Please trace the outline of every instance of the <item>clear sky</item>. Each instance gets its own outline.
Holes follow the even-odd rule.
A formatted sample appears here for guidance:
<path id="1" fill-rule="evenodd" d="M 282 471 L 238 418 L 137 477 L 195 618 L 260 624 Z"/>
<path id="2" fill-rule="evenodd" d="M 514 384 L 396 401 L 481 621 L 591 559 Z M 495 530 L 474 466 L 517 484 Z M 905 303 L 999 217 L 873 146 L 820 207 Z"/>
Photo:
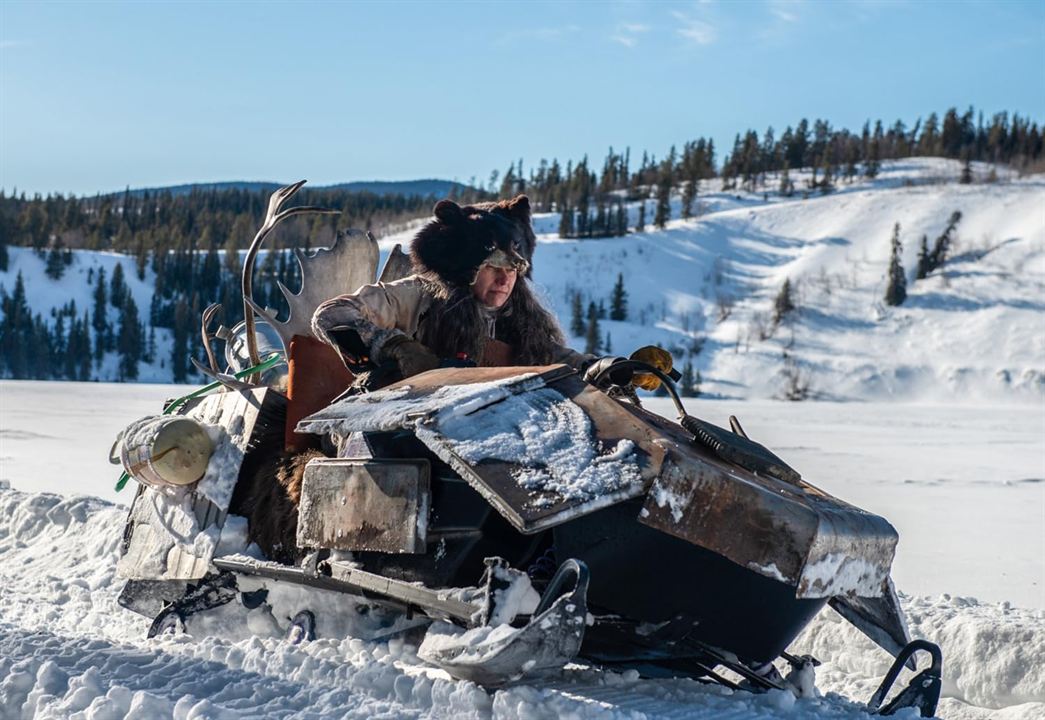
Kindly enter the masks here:
<path id="1" fill-rule="evenodd" d="M 484 179 L 520 157 L 528 170 L 542 157 L 576 158 L 587 152 L 598 164 L 610 146 L 664 155 L 670 146 L 701 136 L 713 137 L 720 151 L 728 150 L 737 131 L 771 125 L 779 131 L 803 117 L 826 117 L 834 126 L 859 129 L 866 118 L 912 122 L 930 112 L 972 105 L 988 114 L 1004 109 L 1045 121 L 1045 0 L 956 2 L 862 0 L 850 2 L 334 2 L 31 2 L 0 0 L 0 186 L 10 191 L 79 193 L 200 181 L 308 179 L 314 184 L 376 179 Z"/>

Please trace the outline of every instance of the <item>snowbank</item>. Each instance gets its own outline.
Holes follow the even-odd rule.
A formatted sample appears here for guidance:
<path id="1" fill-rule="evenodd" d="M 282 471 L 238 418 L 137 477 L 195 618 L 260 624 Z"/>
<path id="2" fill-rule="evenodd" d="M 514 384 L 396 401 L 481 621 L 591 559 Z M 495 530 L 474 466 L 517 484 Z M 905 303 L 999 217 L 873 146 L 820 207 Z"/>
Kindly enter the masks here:
<path id="1" fill-rule="evenodd" d="M 125 511 L 98 499 L 26 493 L 0 487 L 0 718 L 215 718 L 324 716 L 344 718 L 397 717 L 513 718 L 770 717 L 867 718 L 860 706 L 837 695 L 866 700 L 889 663 L 887 657 L 829 611 L 819 616 L 792 649 L 812 652 L 824 661 L 817 684 L 825 697 L 797 699 L 785 692 L 756 696 L 684 680 L 642 680 L 634 673 L 612 673 L 574 665 L 548 684 L 515 686 L 489 694 L 471 683 L 454 681 L 418 661 L 415 648 L 399 639 L 382 642 L 330 638 L 294 646 L 274 637 L 144 639 L 148 621 L 116 605 L 120 585 L 113 576 Z M 937 598 L 903 598 L 913 631 L 939 641 L 943 646 L 947 681 L 941 713 L 950 718 L 982 718 L 992 708 L 1002 708 L 996 718 L 1038 718 L 1045 710 L 1045 613 L 944 596 Z"/>

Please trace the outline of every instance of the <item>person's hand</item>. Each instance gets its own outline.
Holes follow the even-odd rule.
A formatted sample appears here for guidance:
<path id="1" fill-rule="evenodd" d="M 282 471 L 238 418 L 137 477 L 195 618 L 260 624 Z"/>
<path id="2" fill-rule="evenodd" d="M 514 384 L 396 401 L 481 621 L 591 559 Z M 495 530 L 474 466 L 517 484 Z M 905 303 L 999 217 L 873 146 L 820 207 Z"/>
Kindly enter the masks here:
<path id="1" fill-rule="evenodd" d="M 386 341 L 380 351 L 382 358 L 394 361 L 403 377 L 409 377 L 433 369 L 440 367 L 441 361 L 427 346 L 404 335 L 398 335 Z"/>
<path id="2" fill-rule="evenodd" d="M 627 359 L 620 357 L 607 356 L 597 359 L 588 366 L 584 374 L 584 381 L 594 383 L 595 379 L 604 371 L 608 370 L 607 374 L 602 378 L 601 385 L 612 384 L 624 386 L 630 383 L 635 373 L 634 369 L 627 367 L 613 367 L 622 363 Z"/>

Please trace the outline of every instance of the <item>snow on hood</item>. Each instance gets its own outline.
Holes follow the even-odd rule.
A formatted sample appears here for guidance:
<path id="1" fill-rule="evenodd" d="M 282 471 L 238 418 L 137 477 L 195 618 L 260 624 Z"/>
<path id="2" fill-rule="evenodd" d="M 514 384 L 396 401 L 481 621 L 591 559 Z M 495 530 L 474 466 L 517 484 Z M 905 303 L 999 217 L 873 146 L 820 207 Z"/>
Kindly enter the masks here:
<path id="1" fill-rule="evenodd" d="M 559 500 L 582 502 L 642 481 L 634 443 L 624 439 L 605 449 L 597 441 L 589 416 L 577 405 L 555 389 L 547 387 L 542 376 L 527 373 L 496 381 L 443 386 L 419 396 L 408 386 L 346 398 L 300 422 L 298 432 L 332 432 L 346 437 L 352 431 L 376 431 L 412 428 L 420 439 L 441 457 L 447 448 L 457 457 L 473 466 L 488 460 L 514 464 L 512 475 L 521 488 L 537 493 L 549 493 L 534 501 L 537 505 L 552 504 L 556 495 Z"/>
<path id="2" fill-rule="evenodd" d="M 641 481 L 634 443 L 626 439 L 621 440 L 607 452 L 600 451 L 589 417 L 580 407 L 553 388 L 542 387 L 529 392 L 508 396 L 501 401 L 477 410 L 475 405 L 451 405 L 443 408 L 431 419 L 418 427 L 418 437 L 424 440 L 429 433 L 442 438 L 461 459 L 474 465 L 486 460 L 502 461 L 517 466 L 511 473 L 520 486 L 528 490 L 554 494 L 565 501 L 586 501 Z M 537 504 L 552 502 L 547 495 Z"/>

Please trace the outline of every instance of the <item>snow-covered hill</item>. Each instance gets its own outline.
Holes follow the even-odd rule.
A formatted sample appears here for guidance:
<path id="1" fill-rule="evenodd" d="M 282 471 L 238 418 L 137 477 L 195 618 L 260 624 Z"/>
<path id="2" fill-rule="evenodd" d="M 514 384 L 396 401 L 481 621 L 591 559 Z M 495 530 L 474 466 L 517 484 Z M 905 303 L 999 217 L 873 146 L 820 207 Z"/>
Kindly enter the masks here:
<path id="1" fill-rule="evenodd" d="M 960 162 L 923 157 L 886 163 L 879 178 L 840 185 L 829 195 L 802 192 L 807 176 L 792 172 L 798 192 L 790 199 L 777 194 L 775 178 L 767 178 L 766 192 L 722 192 L 718 181 L 705 182 L 697 201 L 699 216 L 621 238 L 565 241 L 557 238 L 558 214 L 536 216 L 540 242 L 535 259 L 535 279 L 566 328 L 570 323 L 571 295 L 580 292 L 585 308 L 589 301 L 609 303 L 612 286 L 621 272 L 630 299 L 627 321 L 601 320 L 601 335 L 609 335 L 615 354 L 654 342 L 674 350 L 679 366 L 688 359 L 703 376 L 702 392 L 724 398 L 773 398 L 786 396 L 788 389 L 805 386 L 810 396 L 826 399 L 975 401 L 981 399 L 1040 402 L 1045 395 L 1045 176 L 1018 178 L 1002 169 L 997 182 L 984 182 L 991 168 L 974 165 L 975 184 L 959 185 Z M 77 252 L 71 271 L 57 284 L 44 276 L 42 258 L 13 247 L 9 271 L 0 274 L 0 286 L 10 291 L 17 273 L 22 271 L 35 312 L 75 299 L 79 308 L 89 307 L 88 272 L 122 262 L 139 307 L 148 307 L 153 277 L 137 280 L 131 259 L 104 253 Z M 913 282 L 920 238 L 926 234 L 931 245 L 956 209 L 963 214 L 949 262 L 926 279 Z M 900 222 L 909 297 L 900 308 L 883 303 L 892 228 Z M 778 326 L 773 323 L 773 300 L 787 277 L 794 287 L 798 311 Z M 160 331 L 156 364 L 142 369 L 141 381 L 169 382 L 168 337 Z M 381 239 L 384 254 L 397 242 L 408 244 L 413 228 Z M 113 379 L 117 365 L 111 357 L 97 373 L 101 379 Z M 638 203 L 629 205 L 630 224 L 637 222 Z M 653 214 L 653 200 L 647 201 L 647 223 Z M 583 337 L 572 337 L 573 345 L 583 347 Z M 676 197 L 672 217 L 681 215 Z"/>
<path id="2" fill-rule="evenodd" d="M 1000 182 L 959 185 L 960 162 L 923 158 L 886 163 L 878 178 L 840 185 L 831 195 L 780 197 L 773 177 L 767 178 L 767 193 L 721 192 L 718 182 L 705 183 L 697 202 L 699 218 L 671 221 L 666 228 L 610 239 L 564 241 L 557 238 L 558 214 L 534 218 L 541 241 L 535 258 L 535 279 L 568 329 L 572 293 L 607 305 L 618 273 L 622 273 L 629 298 L 628 321 L 601 320 L 602 335 L 609 334 L 613 351 L 621 354 L 653 341 L 674 350 L 679 365 L 687 354 L 704 378 L 703 391 L 720 397 L 779 398 L 787 388 L 783 352 L 790 354 L 813 396 L 832 399 L 911 400 L 1042 399 L 1045 388 L 1045 176 L 1017 178 L 1002 171 Z M 930 247 L 956 209 L 963 214 L 951 260 L 927 279 L 913 282 L 921 236 L 927 234 Z M 904 305 L 892 309 L 883 302 L 892 230 L 900 222 L 909 295 Z M 798 309 L 793 319 L 773 329 L 773 302 L 786 277 L 795 286 Z M 383 249 L 409 241 L 410 231 L 381 240 Z M 991 169 L 973 166 L 976 179 L 985 180 Z M 800 189 L 809 177 L 794 172 L 791 178 Z M 630 224 L 637 222 L 638 203 L 629 206 Z M 647 223 L 653 215 L 653 200 L 647 201 Z M 671 216 L 681 216 L 677 198 Z M 583 346 L 583 337 L 573 336 L 574 346 Z"/>

